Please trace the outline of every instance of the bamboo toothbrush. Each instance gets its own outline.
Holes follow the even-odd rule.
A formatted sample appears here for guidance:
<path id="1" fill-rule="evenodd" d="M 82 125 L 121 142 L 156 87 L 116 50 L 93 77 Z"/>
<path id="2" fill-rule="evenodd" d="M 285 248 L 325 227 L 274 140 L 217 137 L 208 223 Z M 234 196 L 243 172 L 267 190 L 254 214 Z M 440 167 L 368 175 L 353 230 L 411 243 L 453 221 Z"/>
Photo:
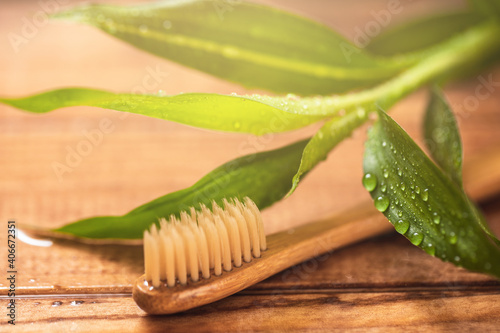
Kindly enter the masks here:
<path id="1" fill-rule="evenodd" d="M 171 218 L 169 222 L 162 220 L 159 229 L 154 225 L 144 233 L 145 274 L 136 280 L 133 291 L 133 298 L 141 309 L 150 314 L 169 314 L 183 311 L 219 300 L 244 289 L 291 266 L 346 245 L 394 229 L 382 214 L 376 214 L 371 204 L 356 208 L 336 217 L 295 228 L 293 233 L 284 231 L 265 237 L 259 210 L 249 198 L 245 198 L 243 203 L 235 199 L 230 201 L 224 200 L 224 210 L 214 203 L 212 212 L 202 205 L 202 212 L 181 213 L 181 220 Z"/>
<path id="2" fill-rule="evenodd" d="M 338 215 L 290 230 L 281 232 L 265 237 L 259 210 L 250 199 L 245 198 L 243 202 L 236 200 L 224 201 L 224 210 L 216 205 L 212 209 L 213 213 L 203 206 L 200 212 L 190 211 L 190 215 L 182 212 L 180 220 L 172 218 L 170 222 L 161 221 L 159 231 L 154 224 L 149 231 L 144 232 L 145 268 L 146 274 L 137 279 L 133 291 L 133 298 L 141 309 L 151 314 L 169 314 L 183 311 L 216 301 L 242 290 L 291 266 L 349 244 L 393 230 L 393 226 L 374 207 L 372 201 L 353 208 Z M 464 167 L 464 182 L 471 197 L 475 200 L 483 200 L 495 194 L 500 187 L 500 152 L 496 146 L 486 152 L 472 157 Z"/>

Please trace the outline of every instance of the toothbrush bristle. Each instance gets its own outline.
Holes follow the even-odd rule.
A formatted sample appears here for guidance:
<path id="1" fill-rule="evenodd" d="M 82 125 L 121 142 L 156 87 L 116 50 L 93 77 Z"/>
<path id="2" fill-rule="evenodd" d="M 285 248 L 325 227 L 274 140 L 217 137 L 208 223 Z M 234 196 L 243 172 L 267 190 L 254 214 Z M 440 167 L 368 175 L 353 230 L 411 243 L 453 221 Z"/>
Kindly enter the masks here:
<path id="1" fill-rule="evenodd" d="M 242 265 L 242 261 L 250 262 L 253 257 L 258 258 L 266 247 L 266 240 L 261 215 L 255 203 L 246 196 L 242 202 L 237 199 L 228 200 L 224 199 L 222 208 L 212 201 L 212 211 L 202 204 L 201 211 L 196 211 L 192 206 L 189 212 L 181 212 L 179 219 L 171 215 L 168 221 L 164 218 L 160 219 L 160 229 L 154 224 L 144 234 L 145 279 L 154 287 L 158 287 L 163 284 L 172 287 L 179 283 L 184 286 L 189 280 L 196 282 L 202 278 L 207 279 L 213 274 L 217 276 L 223 272 Z"/>

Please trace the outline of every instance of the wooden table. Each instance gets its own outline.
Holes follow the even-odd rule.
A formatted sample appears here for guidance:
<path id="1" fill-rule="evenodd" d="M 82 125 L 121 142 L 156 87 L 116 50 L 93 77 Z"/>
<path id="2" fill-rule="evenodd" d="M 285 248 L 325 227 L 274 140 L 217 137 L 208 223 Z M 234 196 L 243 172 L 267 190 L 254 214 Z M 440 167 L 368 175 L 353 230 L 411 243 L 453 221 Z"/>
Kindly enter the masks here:
<path id="1" fill-rule="evenodd" d="M 141 312 L 131 298 L 131 284 L 143 271 L 142 250 L 139 246 L 96 246 L 56 240 L 48 248 L 17 242 L 17 314 L 15 331 L 122 331 L 158 329 L 169 331 L 236 331 L 317 330 L 398 331 L 405 330 L 448 331 L 498 331 L 500 326 L 500 283 L 488 276 L 468 272 L 428 256 L 395 232 L 336 251 L 325 260 L 312 259 L 224 300 L 181 314 L 165 317 L 150 317 Z M 76 107 L 41 115 L 30 114 L 0 105 L 0 205 L 2 269 L 0 287 L 2 310 L 0 331 L 12 331 L 5 314 L 7 288 L 5 268 L 7 219 L 52 228 L 87 216 L 121 214 L 151 199 L 188 186 L 220 164 L 248 152 L 241 149 L 241 143 L 252 138 L 244 135 L 209 132 L 159 120 L 133 115 L 123 118 L 122 114 L 108 110 Z M 16 52 L 6 37 L 0 40 L 0 95 L 19 96 L 64 86 L 85 86 L 126 92 L 140 86 L 146 76 L 155 71 L 160 74 L 153 91 L 162 90 L 169 94 L 194 91 L 226 93 L 247 91 L 240 87 L 138 51 L 89 27 L 59 22 L 41 24 Z M 292 228 L 368 200 L 369 196 L 360 184 L 362 151 L 365 134 L 364 128 L 341 145 L 306 178 L 294 195 L 264 211 L 267 233 Z M 385 8 L 387 1 L 358 1 L 348 5 L 341 1 L 281 1 L 268 2 L 319 20 L 352 38 L 356 28 L 373 19 L 371 12 Z M 471 112 L 458 118 L 463 137 L 466 162 L 484 151 L 500 147 L 500 93 L 496 89 Z M 0 6 L 1 36 L 19 32 L 42 9 L 37 1 L 4 0 Z M 72 171 L 59 176 L 54 172 L 53 163 L 65 161 L 69 149 L 74 149 L 88 133 L 97 129 L 102 119 L 109 119 L 114 127 Z M 419 91 L 398 104 L 390 114 L 415 138 L 420 139 L 421 118 L 426 98 L 425 91 Z M 422 1 L 401 1 L 404 10 L 390 19 L 392 24 L 433 11 L 437 12 L 464 5 L 461 1 Z M 463 104 L 481 82 L 477 77 L 448 86 L 446 92 L 453 106 Z M 495 190 L 482 197 L 482 207 L 495 231 L 500 235 L 500 197 Z M 257 150 L 272 149 L 310 135 L 314 127 L 274 136 Z M 500 71 L 498 67 L 480 75 L 500 81 Z M 469 192 L 478 193 L 482 190 L 469 186 Z"/>

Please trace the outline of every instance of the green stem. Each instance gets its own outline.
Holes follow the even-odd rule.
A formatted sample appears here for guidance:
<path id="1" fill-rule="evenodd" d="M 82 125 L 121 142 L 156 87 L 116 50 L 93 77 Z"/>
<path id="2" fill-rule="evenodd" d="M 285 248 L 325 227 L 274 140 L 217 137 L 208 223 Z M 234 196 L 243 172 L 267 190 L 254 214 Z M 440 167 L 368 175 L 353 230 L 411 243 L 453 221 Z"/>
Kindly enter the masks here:
<path id="1" fill-rule="evenodd" d="M 324 100 L 336 110 L 343 109 L 349 110 L 357 106 L 365 107 L 372 109 L 375 103 L 386 109 L 413 91 L 432 81 L 449 75 L 456 71 L 462 71 L 462 66 L 482 60 L 500 49 L 500 26 L 494 22 L 489 22 L 470 29 L 463 34 L 451 39 L 440 47 L 436 51 L 393 79 L 375 87 L 358 93 L 328 97 Z"/>

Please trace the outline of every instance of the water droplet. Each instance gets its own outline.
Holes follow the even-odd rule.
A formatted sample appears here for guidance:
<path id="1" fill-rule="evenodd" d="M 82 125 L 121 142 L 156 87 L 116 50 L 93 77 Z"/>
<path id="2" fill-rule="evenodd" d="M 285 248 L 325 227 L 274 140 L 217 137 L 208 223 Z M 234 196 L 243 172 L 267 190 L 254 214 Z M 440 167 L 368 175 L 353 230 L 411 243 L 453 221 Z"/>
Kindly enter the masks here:
<path id="1" fill-rule="evenodd" d="M 70 304 L 74 306 L 80 305 L 84 303 L 84 301 L 72 301 Z"/>
<path id="2" fill-rule="evenodd" d="M 384 194 L 385 193 L 387 189 L 387 185 L 383 184 L 381 186 L 381 190 Z"/>
<path id="3" fill-rule="evenodd" d="M 426 202 L 428 199 L 428 189 L 424 189 L 421 195 L 422 199 L 422 200 Z"/>
<path id="4" fill-rule="evenodd" d="M 370 173 L 366 173 L 363 177 L 362 182 L 365 189 L 371 192 L 372 191 L 376 188 L 377 184 L 377 180 L 376 176 Z"/>
<path id="5" fill-rule="evenodd" d="M 435 224 L 439 224 L 440 222 L 440 216 L 436 213 L 438 212 L 434 212 L 433 215 L 433 221 Z"/>
<path id="6" fill-rule="evenodd" d="M 450 233 L 449 242 L 451 244 L 456 244 L 457 242 L 457 237 L 455 233 L 453 232 Z"/>
<path id="7" fill-rule="evenodd" d="M 402 170 L 398 168 L 397 171 L 398 175 L 401 176 L 402 176 Z"/>
<path id="8" fill-rule="evenodd" d="M 435 254 L 435 248 L 433 244 L 429 243 L 427 243 L 424 247 L 424 251 L 430 255 L 434 256 Z"/>
<path id="9" fill-rule="evenodd" d="M 411 198 L 414 199 L 416 198 L 416 196 L 414 192 L 411 193 Z"/>
<path id="10" fill-rule="evenodd" d="M 459 256 L 455 256 L 454 259 L 455 262 L 460 262 L 461 258 Z"/>
<path id="11" fill-rule="evenodd" d="M 417 246 L 422 242 L 424 235 L 418 232 L 413 232 L 408 236 L 411 243 Z"/>
<path id="12" fill-rule="evenodd" d="M 52 303 L 52 307 L 54 307 L 59 306 L 63 304 L 64 303 L 60 301 L 56 301 Z"/>
<path id="13" fill-rule="evenodd" d="M 409 229 L 410 223 L 409 225 L 409 221 L 402 220 L 398 220 L 394 225 L 395 228 L 398 233 L 402 234 L 407 233 L 405 232 Z"/>
<path id="14" fill-rule="evenodd" d="M 163 27 L 166 29 L 170 29 L 172 27 L 172 23 L 169 21 L 167 20 L 163 22 Z"/>
<path id="15" fill-rule="evenodd" d="M 382 143 L 382 147 L 386 147 L 387 145 L 387 144 L 384 140 Z"/>
<path id="16" fill-rule="evenodd" d="M 358 108 L 357 110 L 357 114 L 358 118 L 363 119 L 366 117 L 366 110 L 363 108 Z"/>
<path id="17" fill-rule="evenodd" d="M 389 173 L 387 169 L 385 169 L 384 168 L 383 173 L 384 178 L 388 178 Z"/>
<path id="18" fill-rule="evenodd" d="M 404 191 L 405 191 L 406 187 L 407 186 L 403 183 L 401 183 L 401 190 Z"/>
<path id="19" fill-rule="evenodd" d="M 147 33 L 149 29 L 148 28 L 147 26 L 143 24 L 144 25 L 140 25 L 139 27 L 139 31 L 142 33 Z"/>
<path id="20" fill-rule="evenodd" d="M 383 212 L 388 208 L 390 201 L 389 203 L 389 198 L 384 196 L 380 196 L 376 199 L 375 200 L 375 206 L 378 211 Z"/>
<path id="21" fill-rule="evenodd" d="M 418 194 L 420 194 L 420 187 L 419 186 L 415 186 L 415 192 Z"/>
<path id="22" fill-rule="evenodd" d="M 403 214 L 402 211 L 399 211 L 398 214 L 399 217 L 402 217 Z"/>

